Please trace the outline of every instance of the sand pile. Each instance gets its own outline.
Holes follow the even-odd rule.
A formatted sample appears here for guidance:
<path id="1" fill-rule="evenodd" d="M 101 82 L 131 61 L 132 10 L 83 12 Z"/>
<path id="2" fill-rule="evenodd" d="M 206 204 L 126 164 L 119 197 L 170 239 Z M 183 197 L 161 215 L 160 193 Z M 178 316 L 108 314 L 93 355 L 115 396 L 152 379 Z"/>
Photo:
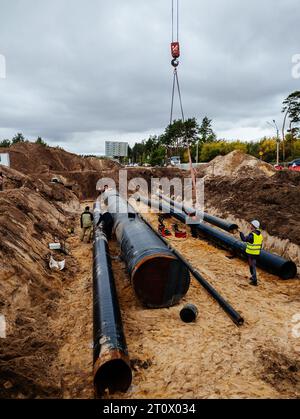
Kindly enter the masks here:
<path id="1" fill-rule="evenodd" d="M 119 167 L 119 164 L 110 160 L 104 159 L 99 159 L 90 157 L 84 158 L 75 154 L 70 153 L 58 148 L 48 147 L 33 143 L 18 143 L 7 149 L 3 149 L 3 152 L 9 152 L 12 168 L 26 174 L 65 172 L 99 171 L 113 169 Z"/>
<path id="2" fill-rule="evenodd" d="M 107 169 L 100 172 L 90 171 L 81 172 L 65 173 L 66 180 L 68 184 L 78 185 L 80 192 L 78 196 L 83 200 L 90 200 L 94 199 L 98 196 L 98 192 L 96 190 L 96 186 L 98 181 L 105 178 L 112 179 L 115 183 L 116 187 L 119 188 L 120 170 L 126 171 L 125 168 L 116 167 L 116 168 L 107 170 Z M 165 177 L 171 179 L 176 177 L 181 178 L 189 176 L 189 172 L 176 169 L 161 168 L 156 169 L 148 168 L 136 168 L 127 170 L 127 176 L 128 182 L 136 178 L 134 185 L 141 184 L 141 177 L 148 184 L 149 192 L 151 189 L 151 180 L 154 178 L 160 179 Z M 123 181 L 125 180 L 125 176 L 123 172 L 121 175 Z"/>
<path id="3" fill-rule="evenodd" d="M 82 200 L 92 200 L 96 198 L 98 194 L 96 190 L 96 186 L 98 181 L 103 178 L 113 179 L 118 187 L 119 185 L 119 170 L 123 169 L 120 164 L 108 159 L 101 159 L 90 157 L 84 158 L 57 148 L 45 147 L 41 145 L 33 143 L 20 143 L 12 146 L 8 149 L 3 149 L 3 152 L 10 152 L 11 168 L 26 175 L 35 174 L 46 183 L 49 183 L 53 176 L 57 177 Z M 144 178 L 150 187 L 151 178 L 157 178 L 168 177 L 168 178 L 188 176 L 188 172 L 175 169 L 163 169 L 133 168 L 128 171 L 128 180 L 135 178 Z"/>
<path id="4" fill-rule="evenodd" d="M 48 245 L 56 237 L 62 239 L 66 237 L 66 229 L 73 216 L 64 210 L 66 205 L 73 209 L 80 206 L 73 193 L 58 185 L 48 185 L 10 169 L 4 169 L 7 190 L 0 192 L 0 314 L 5 316 L 7 339 L 0 339 L 0 397 L 11 398 L 60 396 L 61 388 L 59 372 L 51 371 L 50 367 L 58 352 L 58 345 L 48 326 L 49 318 L 55 314 L 63 286 L 63 280 L 73 277 L 77 269 L 75 260 L 70 256 L 66 257 L 66 270 L 63 274 L 51 271 L 48 265 Z"/>
<path id="5" fill-rule="evenodd" d="M 276 172 L 274 168 L 269 164 L 261 161 L 252 156 L 246 154 L 240 151 L 234 151 L 225 156 L 219 156 L 206 165 L 199 169 L 198 170 L 198 176 L 223 176 L 234 177 L 273 176 Z"/>
<path id="6" fill-rule="evenodd" d="M 113 174 L 117 173 L 121 167 L 117 162 L 107 159 L 101 159 L 90 157 L 85 158 L 65 151 L 59 148 L 45 147 L 41 145 L 33 143 L 20 143 L 12 146 L 8 149 L 3 149 L 3 152 L 10 152 L 11 168 L 28 175 L 38 175 L 38 177 L 48 184 L 53 177 L 57 177 L 71 190 L 81 199 L 93 199 L 97 196 L 96 191 L 96 185 L 99 179 L 103 177 L 109 177 Z"/>

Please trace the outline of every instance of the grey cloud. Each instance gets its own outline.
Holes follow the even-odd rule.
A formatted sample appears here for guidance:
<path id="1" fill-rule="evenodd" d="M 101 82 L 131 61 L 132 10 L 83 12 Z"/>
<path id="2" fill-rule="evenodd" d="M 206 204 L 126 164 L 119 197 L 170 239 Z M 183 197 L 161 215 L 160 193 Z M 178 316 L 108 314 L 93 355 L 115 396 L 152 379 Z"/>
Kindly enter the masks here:
<path id="1" fill-rule="evenodd" d="M 22 131 L 29 137 L 42 136 L 51 142 L 60 144 L 73 151 L 90 152 L 104 151 L 104 139 L 128 139 L 132 142 L 149 134 L 162 131 L 168 122 L 169 116 L 172 70 L 170 66 L 169 48 L 170 36 L 170 0 L 109 0 L 59 0 L 38 2 L 31 0 L 12 0 L 1 5 L 0 26 L 0 54 L 5 55 L 7 62 L 7 80 L 0 80 L 0 137 Z M 214 125 L 220 136 L 232 138 L 239 134 L 241 128 L 249 128 L 249 136 L 256 126 L 258 135 L 265 133 L 265 120 L 272 118 L 281 119 L 280 109 L 282 100 L 292 91 L 299 88 L 299 81 L 291 78 L 292 56 L 300 52 L 298 26 L 300 19 L 299 0 L 254 0 L 248 3 L 235 0 L 191 0 L 181 2 L 181 16 L 180 39 L 182 46 L 180 73 L 186 115 L 201 119 L 205 114 L 214 119 Z"/>

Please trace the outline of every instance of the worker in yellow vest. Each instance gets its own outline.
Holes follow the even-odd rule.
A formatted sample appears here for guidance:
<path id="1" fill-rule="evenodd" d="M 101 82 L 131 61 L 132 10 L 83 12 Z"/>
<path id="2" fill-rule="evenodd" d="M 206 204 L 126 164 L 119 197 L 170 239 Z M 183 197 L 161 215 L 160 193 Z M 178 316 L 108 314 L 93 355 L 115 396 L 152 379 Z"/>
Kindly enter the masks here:
<path id="1" fill-rule="evenodd" d="M 86 207 L 84 212 L 82 213 L 81 218 L 81 228 L 82 230 L 80 239 L 83 241 L 85 237 L 86 233 L 88 236 L 88 242 L 90 242 L 92 238 L 93 232 L 93 222 L 94 218 L 92 213 L 90 211 L 90 207 Z"/>
<path id="2" fill-rule="evenodd" d="M 256 220 L 251 222 L 251 233 L 247 237 L 242 233 L 240 233 L 241 240 L 247 243 L 246 252 L 250 269 L 251 275 L 250 284 L 254 286 L 258 285 L 257 275 L 256 268 L 257 263 L 257 259 L 261 253 L 263 242 L 263 237 L 262 233 L 260 229 L 260 222 Z"/>

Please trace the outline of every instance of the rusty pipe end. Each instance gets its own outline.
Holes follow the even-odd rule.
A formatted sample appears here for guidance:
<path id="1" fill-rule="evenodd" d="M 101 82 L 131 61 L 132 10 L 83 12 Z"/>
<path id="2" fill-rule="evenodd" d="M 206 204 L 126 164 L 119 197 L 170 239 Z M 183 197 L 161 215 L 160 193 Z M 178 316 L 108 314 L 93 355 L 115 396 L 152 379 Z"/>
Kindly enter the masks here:
<path id="1" fill-rule="evenodd" d="M 132 371 L 130 365 L 130 361 L 128 356 L 118 350 L 114 350 L 99 358 L 97 360 L 94 365 L 94 386 L 96 395 L 100 397 L 104 395 L 107 390 L 112 394 L 119 392 L 126 393 L 132 382 Z"/>

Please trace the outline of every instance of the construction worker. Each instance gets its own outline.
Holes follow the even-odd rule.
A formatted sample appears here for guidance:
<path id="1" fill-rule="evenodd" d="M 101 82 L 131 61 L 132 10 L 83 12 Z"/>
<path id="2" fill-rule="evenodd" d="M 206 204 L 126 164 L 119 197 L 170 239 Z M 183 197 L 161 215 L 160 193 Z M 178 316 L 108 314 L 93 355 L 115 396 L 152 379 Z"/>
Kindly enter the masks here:
<path id="1" fill-rule="evenodd" d="M 262 233 L 260 229 L 260 221 L 255 220 L 250 223 L 251 233 L 246 237 L 241 231 L 240 236 L 242 241 L 247 243 L 246 252 L 251 273 L 250 284 L 254 286 L 258 286 L 257 274 L 256 270 L 257 260 L 261 252 L 263 243 L 263 237 Z"/>
<path id="2" fill-rule="evenodd" d="M 92 238 L 93 230 L 93 219 L 94 219 L 93 215 L 90 211 L 90 207 L 87 206 L 81 216 L 81 228 L 82 230 L 80 240 L 83 241 L 87 232 L 88 235 L 88 243 L 90 243 Z"/>
<path id="3" fill-rule="evenodd" d="M 107 211 L 105 211 L 100 217 L 98 222 L 97 224 L 97 228 L 102 222 L 103 224 L 103 229 L 105 233 L 108 240 L 111 240 L 113 228 L 114 223 L 112 215 Z"/>

